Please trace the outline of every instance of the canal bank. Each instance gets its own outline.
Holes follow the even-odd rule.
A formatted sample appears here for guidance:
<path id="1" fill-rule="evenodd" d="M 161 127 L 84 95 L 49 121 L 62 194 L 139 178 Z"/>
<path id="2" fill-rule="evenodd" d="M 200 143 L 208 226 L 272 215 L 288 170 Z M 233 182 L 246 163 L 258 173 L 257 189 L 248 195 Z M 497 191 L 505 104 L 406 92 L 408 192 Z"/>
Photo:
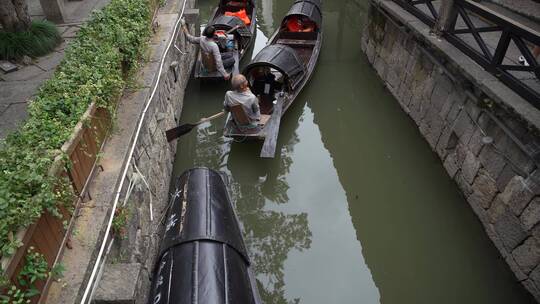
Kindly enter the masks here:
<path id="1" fill-rule="evenodd" d="M 486 234 L 473 211 L 413 123 L 381 82 L 360 49 L 360 40 L 369 7 L 368 1 L 342 0 L 324 2 L 324 29 L 325 41 L 316 73 L 306 89 L 284 117 L 278 144 L 279 158 L 264 161 L 258 157 L 260 144 L 238 143 L 223 138 L 224 119 L 207 123 L 179 140 L 172 182 L 185 170 L 193 167 L 204 166 L 223 172 L 229 177 L 231 196 L 242 224 L 247 245 L 254 262 L 260 292 L 265 303 L 449 303 L 534 303 L 533 299 L 515 279 Z M 191 122 L 220 111 L 227 84 L 210 86 L 191 80 L 188 85 L 181 121 Z M 258 17 L 259 29 L 254 53 L 261 49 L 267 39 L 279 25 L 282 17 L 290 6 L 290 0 L 258 1 Z M 214 4 L 213 0 L 199 0 L 202 22 L 206 21 Z"/>
<path id="2" fill-rule="evenodd" d="M 432 29 L 393 1 L 370 1 L 369 15 L 363 35 L 362 46 L 367 58 L 384 84 L 415 123 L 421 134 L 442 162 L 447 173 L 455 182 L 481 222 L 487 234 L 517 279 L 536 299 L 540 301 L 540 202 L 537 197 L 540 192 L 538 159 L 540 112 L 524 99 L 461 52 L 444 38 L 434 35 Z M 507 58 L 501 59 L 509 64 L 518 57 L 517 49 L 508 48 Z M 471 18 L 474 23 L 484 22 L 474 17 L 471 13 Z M 486 40 L 488 44 L 497 42 L 496 37 L 492 41 Z M 538 80 L 532 77 L 532 85 Z"/>
<path id="3" fill-rule="evenodd" d="M 162 3 L 155 13 L 152 25 L 152 34 L 145 57 L 141 62 L 141 68 L 133 77 L 133 82 L 125 89 L 116 109 L 114 125 L 111 134 L 99 156 L 96 169 L 77 213 L 72 235 L 61 261 L 65 269 L 62 279 L 52 284 L 47 303 L 146 303 L 150 286 L 150 274 L 158 250 L 160 222 L 169 198 L 168 192 L 176 146 L 168 143 L 165 137 L 165 131 L 177 125 L 183 108 L 184 90 L 190 76 L 197 49 L 186 41 L 178 26 L 181 12 L 196 21 L 195 0 L 169 0 Z M 196 22 L 190 26 L 192 32 L 199 31 Z"/>

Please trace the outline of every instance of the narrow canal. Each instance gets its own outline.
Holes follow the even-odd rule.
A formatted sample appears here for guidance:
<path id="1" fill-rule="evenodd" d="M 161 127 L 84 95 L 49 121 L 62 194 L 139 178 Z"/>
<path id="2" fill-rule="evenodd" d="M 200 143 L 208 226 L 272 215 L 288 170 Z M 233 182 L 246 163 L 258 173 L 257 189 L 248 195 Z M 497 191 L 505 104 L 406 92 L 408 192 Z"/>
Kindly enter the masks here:
<path id="1" fill-rule="evenodd" d="M 481 225 L 454 184 L 447 176 L 437 156 L 432 152 L 412 122 L 382 85 L 360 50 L 360 35 L 367 12 L 368 0 L 324 0 L 324 46 L 315 76 L 283 119 L 278 146 L 281 156 L 270 161 L 258 158 L 260 144 L 236 143 L 222 137 L 224 119 L 205 124 L 178 142 L 179 151 L 175 166 L 175 176 L 191 167 L 206 166 L 226 173 L 230 178 L 232 199 L 236 201 L 238 215 L 243 225 L 246 241 L 254 262 L 260 290 L 264 303 L 351 303 L 420 304 L 425 303 L 452 304 L 463 303 L 488 304 L 533 303 L 532 299 L 517 282 L 485 234 Z M 188 86 L 182 122 L 192 122 L 220 111 L 226 85 L 203 85 L 193 79 Z M 254 53 L 262 48 L 289 8 L 292 0 L 258 0 L 259 31 Z M 217 0 L 199 0 L 202 21 L 206 21 Z"/>

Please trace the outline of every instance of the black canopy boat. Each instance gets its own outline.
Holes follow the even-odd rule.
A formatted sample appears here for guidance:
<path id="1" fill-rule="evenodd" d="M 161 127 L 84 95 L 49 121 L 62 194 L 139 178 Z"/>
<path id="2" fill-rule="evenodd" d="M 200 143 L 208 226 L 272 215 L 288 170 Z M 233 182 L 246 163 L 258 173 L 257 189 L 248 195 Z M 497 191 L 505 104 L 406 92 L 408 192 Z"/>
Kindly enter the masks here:
<path id="1" fill-rule="evenodd" d="M 239 225 L 224 182 L 219 173 L 205 168 L 188 170 L 179 178 L 172 204 L 169 208 L 164 235 L 159 256 L 154 271 L 149 300 L 149 304 L 204 304 L 227 303 L 261 304 L 255 278 L 252 272 L 250 260 L 246 250 Z"/>
<path id="2" fill-rule="evenodd" d="M 239 68 L 240 62 L 247 51 L 255 40 L 256 26 L 256 4 L 255 0 L 220 0 L 220 4 L 214 11 L 207 25 L 213 25 L 220 38 L 218 39 L 221 53 L 231 53 L 235 61 L 234 66 L 226 69 L 233 76 L 239 73 Z M 215 63 L 213 58 L 204 58 L 200 51 L 195 68 L 195 77 L 199 79 L 208 80 L 222 80 L 223 76 L 220 72 L 215 70 Z M 212 66 L 211 71 L 206 66 Z M 202 64 L 204 60 L 207 65 Z"/>
<path id="3" fill-rule="evenodd" d="M 243 72 L 248 79 L 252 92 L 258 97 L 261 110 L 261 119 L 258 126 L 244 127 L 249 123 L 249 119 L 241 106 L 233 107 L 225 125 L 224 136 L 242 140 L 251 139 L 264 141 L 260 157 L 274 157 L 277 138 L 281 118 L 297 97 L 309 80 L 315 69 L 322 45 L 322 19 L 321 0 L 296 0 L 282 22 L 281 26 L 270 39 L 267 46 L 261 50 Z M 306 31 L 292 31 L 289 24 L 294 20 L 300 20 L 309 25 Z"/>

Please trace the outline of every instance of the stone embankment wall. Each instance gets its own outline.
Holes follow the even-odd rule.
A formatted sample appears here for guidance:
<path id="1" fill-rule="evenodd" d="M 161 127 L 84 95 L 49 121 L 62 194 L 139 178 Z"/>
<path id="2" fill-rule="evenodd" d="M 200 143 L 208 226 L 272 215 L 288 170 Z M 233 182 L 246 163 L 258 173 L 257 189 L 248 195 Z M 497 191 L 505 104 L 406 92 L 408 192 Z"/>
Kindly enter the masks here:
<path id="1" fill-rule="evenodd" d="M 104 268 L 103 276 L 94 297 L 94 303 L 147 303 L 154 265 L 160 242 L 160 234 L 162 227 L 162 217 L 170 200 L 169 189 L 176 151 L 176 141 L 169 144 L 165 137 L 165 131 L 178 125 L 183 107 L 184 92 L 190 77 L 196 52 L 195 47 L 187 42 L 180 28 L 174 39 L 172 47 L 167 55 L 156 94 L 146 114 L 128 173 L 128 180 L 124 185 L 121 201 L 121 207 L 115 223 L 121 230 L 116 232 L 115 241 L 107 258 L 107 264 Z M 173 36 L 174 25 L 178 19 L 184 0 L 170 0 L 158 13 L 155 26 L 160 27 L 152 39 L 150 57 L 137 81 L 140 88 L 132 96 L 132 100 L 148 100 L 158 76 L 162 55 L 169 41 Z M 186 0 L 188 12 L 195 4 L 195 0 Z M 198 24 L 190 25 L 191 32 L 198 31 Z M 130 182 L 133 190 L 128 194 Z M 152 204 L 152 216 L 150 212 L 150 204 Z"/>
<path id="2" fill-rule="evenodd" d="M 123 186 L 113 225 L 114 241 L 106 257 L 106 263 L 93 296 L 93 303 L 146 303 L 150 288 L 152 271 L 159 245 L 163 214 L 170 199 L 169 188 L 176 151 L 176 142 L 168 143 L 165 137 L 165 131 L 178 125 L 182 111 L 185 87 L 189 81 L 197 49 L 187 42 L 180 28 L 174 36 L 174 28 L 185 0 L 168 0 L 158 11 L 153 25 L 154 33 L 150 45 L 147 59 L 140 72 L 135 78 L 134 88 L 126 91 L 117 111 L 116 129 L 107 145 L 101 163 L 105 170 L 97 177 L 93 192 L 100 194 L 93 201 L 102 201 L 104 208 L 109 208 L 108 215 L 103 217 L 99 241 L 103 237 L 115 192 L 119 184 L 123 167 L 129 160 L 129 150 L 135 139 L 136 131 L 147 101 L 156 83 L 158 89 L 147 110 L 128 170 L 127 179 Z M 162 57 L 171 39 L 174 43 L 166 56 L 160 80 L 157 84 Z M 198 12 L 192 9 L 197 0 L 186 0 L 186 13 L 192 17 Z M 198 32 L 198 24 L 193 24 L 189 26 L 192 32 Z M 97 255 L 101 242 L 97 241 L 93 255 Z M 87 281 L 92 267 L 87 267 L 85 281 Z M 78 300 L 84 290 L 79 289 Z"/>
<path id="3" fill-rule="evenodd" d="M 539 141 L 540 111 L 534 108 L 443 39 L 439 39 L 431 34 L 428 27 L 391 1 L 375 0 L 371 4 L 368 21 L 362 40 L 362 47 L 368 59 L 389 90 L 395 97 L 403 109 L 414 121 L 433 150 L 440 157 L 448 174 L 456 183 L 485 228 L 487 233 L 519 281 L 540 301 L 540 198 Z"/>

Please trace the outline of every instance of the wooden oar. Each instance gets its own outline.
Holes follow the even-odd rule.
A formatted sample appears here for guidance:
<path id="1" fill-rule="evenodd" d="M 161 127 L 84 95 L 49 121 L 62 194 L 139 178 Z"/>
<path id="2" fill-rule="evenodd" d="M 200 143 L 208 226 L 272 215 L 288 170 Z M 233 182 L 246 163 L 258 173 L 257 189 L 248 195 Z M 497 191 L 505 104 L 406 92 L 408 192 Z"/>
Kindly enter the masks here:
<path id="1" fill-rule="evenodd" d="M 196 127 L 201 124 L 218 118 L 224 115 L 226 111 L 221 112 L 206 118 L 204 118 L 197 122 L 193 124 L 184 124 L 170 130 L 166 131 L 166 137 L 168 142 L 170 142 L 188 133 L 194 129 Z"/>
<path id="2" fill-rule="evenodd" d="M 283 107 L 284 98 L 284 94 L 282 92 L 278 98 L 271 117 L 265 128 L 265 140 L 261 151 L 260 158 L 274 158 L 275 154 L 281 119 Z"/>

